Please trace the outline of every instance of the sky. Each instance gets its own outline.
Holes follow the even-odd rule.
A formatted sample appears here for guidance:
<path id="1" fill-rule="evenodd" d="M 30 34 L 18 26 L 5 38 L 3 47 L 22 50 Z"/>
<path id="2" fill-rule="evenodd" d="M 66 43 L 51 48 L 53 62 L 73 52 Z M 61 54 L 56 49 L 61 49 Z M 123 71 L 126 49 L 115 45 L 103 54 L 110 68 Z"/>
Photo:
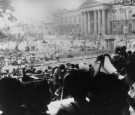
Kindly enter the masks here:
<path id="1" fill-rule="evenodd" d="M 45 19 L 50 17 L 52 15 L 53 11 L 54 11 L 58 9 L 73 9 L 78 7 L 86 0 L 16 0 L 11 4 L 13 4 L 15 11 L 14 13 L 18 19 L 22 21 L 23 20 L 30 19 L 30 18 L 39 20 L 40 21 L 45 20 Z"/>
<path id="2" fill-rule="evenodd" d="M 13 13 L 13 14 L 18 20 L 18 22 L 23 23 L 32 23 L 35 21 L 33 20 L 42 21 L 50 20 L 51 15 L 52 17 L 53 11 L 54 11 L 58 9 L 72 9 L 77 8 L 87 0 L 10 0 L 13 2 L 11 2 L 14 9 L 14 13 L 12 10 L 12 12 L 8 10 L 8 11 L 5 12 L 12 13 Z M 7 19 L 6 21 L 8 13 L 7 15 L 5 15 L 3 19 L 4 19 L 5 23 L 8 24 Z M 109 2 L 113 0 L 99 0 L 97 1 L 104 2 Z M 0 22 L 2 21 L 0 18 Z"/>

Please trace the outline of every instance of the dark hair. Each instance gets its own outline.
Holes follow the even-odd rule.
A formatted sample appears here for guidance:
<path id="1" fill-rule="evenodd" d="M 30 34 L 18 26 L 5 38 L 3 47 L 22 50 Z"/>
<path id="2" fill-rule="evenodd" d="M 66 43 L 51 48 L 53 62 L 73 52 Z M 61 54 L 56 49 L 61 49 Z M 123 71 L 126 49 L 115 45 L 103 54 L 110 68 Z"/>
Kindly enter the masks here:
<path id="1" fill-rule="evenodd" d="M 46 74 L 48 71 L 48 69 L 45 69 Z"/>
<path id="2" fill-rule="evenodd" d="M 65 69 L 65 65 L 63 64 L 61 64 L 60 67 L 61 70 Z"/>
<path id="3" fill-rule="evenodd" d="M 27 73 L 32 73 L 31 69 L 27 69 L 26 72 Z"/>
<path id="4" fill-rule="evenodd" d="M 121 53 L 125 53 L 127 48 L 125 47 L 127 46 L 122 46 L 121 51 Z"/>
<path id="5" fill-rule="evenodd" d="M 89 66 L 90 68 L 93 67 L 91 63 Z"/>
<path id="6" fill-rule="evenodd" d="M 128 51 L 128 53 L 127 51 L 128 55 L 132 55 L 132 51 Z"/>
<path id="7" fill-rule="evenodd" d="M 22 103 L 22 87 L 23 89 L 21 82 L 19 80 L 12 78 L 2 78 L 4 79 L 0 80 L 0 106 L 1 104 L 2 108 L 6 109 L 17 108 L 15 107 L 20 107 L 20 106 Z"/>
<path id="8" fill-rule="evenodd" d="M 51 69 L 51 66 L 48 66 L 48 69 Z"/>
<path id="9" fill-rule="evenodd" d="M 121 53 L 121 47 L 119 46 L 117 46 L 115 50 L 115 54 L 117 54 Z"/>
<path id="10" fill-rule="evenodd" d="M 89 85 L 90 81 L 89 80 L 89 76 L 88 72 L 85 72 L 81 70 L 71 70 L 67 76 L 65 78 L 64 83 L 65 81 L 65 86 L 68 90 L 70 95 L 74 98 L 76 99 L 79 98 L 85 98 L 87 94 L 89 89 Z"/>
<path id="11" fill-rule="evenodd" d="M 41 74 L 42 72 L 42 70 L 39 70 L 38 69 L 37 74 Z"/>
<path id="12" fill-rule="evenodd" d="M 75 66 L 74 64 L 71 64 L 71 67 L 72 69 L 76 67 Z"/>

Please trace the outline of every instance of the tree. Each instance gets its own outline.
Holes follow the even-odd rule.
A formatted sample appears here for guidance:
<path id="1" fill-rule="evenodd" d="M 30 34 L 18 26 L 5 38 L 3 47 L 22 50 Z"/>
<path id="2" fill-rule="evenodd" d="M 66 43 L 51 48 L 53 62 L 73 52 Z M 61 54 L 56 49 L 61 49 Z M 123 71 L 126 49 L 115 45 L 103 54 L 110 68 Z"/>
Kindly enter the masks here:
<path id="1" fill-rule="evenodd" d="M 18 48 L 19 44 L 23 42 L 24 41 L 24 37 L 20 37 L 20 38 L 16 40 L 17 43 L 14 50 L 18 52 L 20 50 Z"/>
<path id="2" fill-rule="evenodd" d="M 2 13 L 6 13 L 7 10 L 14 11 L 14 9 L 12 5 L 11 4 L 11 0 L 0 0 L 1 7 L 2 11 Z"/>
<path id="3" fill-rule="evenodd" d="M 0 17 L 4 17 L 4 14 L 8 14 L 9 15 L 8 20 L 12 22 L 18 21 L 17 20 L 16 18 L 11 12 L 15 11 L 14 10 L 14 9 L 12 5 L 11 6 L 11 1 L 13 0 L 0 0 L 1 9 L 0 13 Z M 7 13 L 8 10 L 11 11 L 10 13 Z"/>
<path id="4" fill-rule="evenodd" d="M 17 21 L 17 18 L 11 14 L 10 15 L 8 18 L 9 21 L 13 22 Z"/>
<path id="5" fill-rule="evenodd" d="M 1 30 L 0 33 L 0 39 L 3 39 L 7 37 L 6 33 L 5 35 Z"/>

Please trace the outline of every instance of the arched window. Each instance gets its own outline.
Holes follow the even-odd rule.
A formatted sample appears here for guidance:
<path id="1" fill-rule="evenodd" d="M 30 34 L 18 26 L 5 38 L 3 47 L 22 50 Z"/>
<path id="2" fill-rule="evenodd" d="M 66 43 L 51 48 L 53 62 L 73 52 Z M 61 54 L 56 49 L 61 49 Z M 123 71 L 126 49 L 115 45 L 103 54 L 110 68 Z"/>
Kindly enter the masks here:
<path id="1" fill-rule="evenodd" d="M 129 24 L 129 34 L 132 34 L 132 24 Z"/>

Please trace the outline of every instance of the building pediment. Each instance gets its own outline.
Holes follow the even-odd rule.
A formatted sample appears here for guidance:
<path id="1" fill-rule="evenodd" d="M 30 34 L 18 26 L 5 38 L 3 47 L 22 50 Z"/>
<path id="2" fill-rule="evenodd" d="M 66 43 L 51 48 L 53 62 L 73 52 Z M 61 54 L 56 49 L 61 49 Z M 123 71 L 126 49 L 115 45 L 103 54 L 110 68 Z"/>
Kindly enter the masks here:
<path id="1" fill-rule="evenodd" d="M 99 2 L 95 0 L 88 0 L 84 2 L 80 7 L 81 8 L 83 8 L 95 5 L 99 4 L 101 2 Z"/>
<path id="2" fill-rule="evenodd" d="M 82 8 L 86 8 L 91 6 L 100 5 L 106 5 L 104 4 L 109 5 L 109 3 L 103 3 L 96 0 L 88 0 L 84 2 L 80 7 L 82 10 Z"/>

